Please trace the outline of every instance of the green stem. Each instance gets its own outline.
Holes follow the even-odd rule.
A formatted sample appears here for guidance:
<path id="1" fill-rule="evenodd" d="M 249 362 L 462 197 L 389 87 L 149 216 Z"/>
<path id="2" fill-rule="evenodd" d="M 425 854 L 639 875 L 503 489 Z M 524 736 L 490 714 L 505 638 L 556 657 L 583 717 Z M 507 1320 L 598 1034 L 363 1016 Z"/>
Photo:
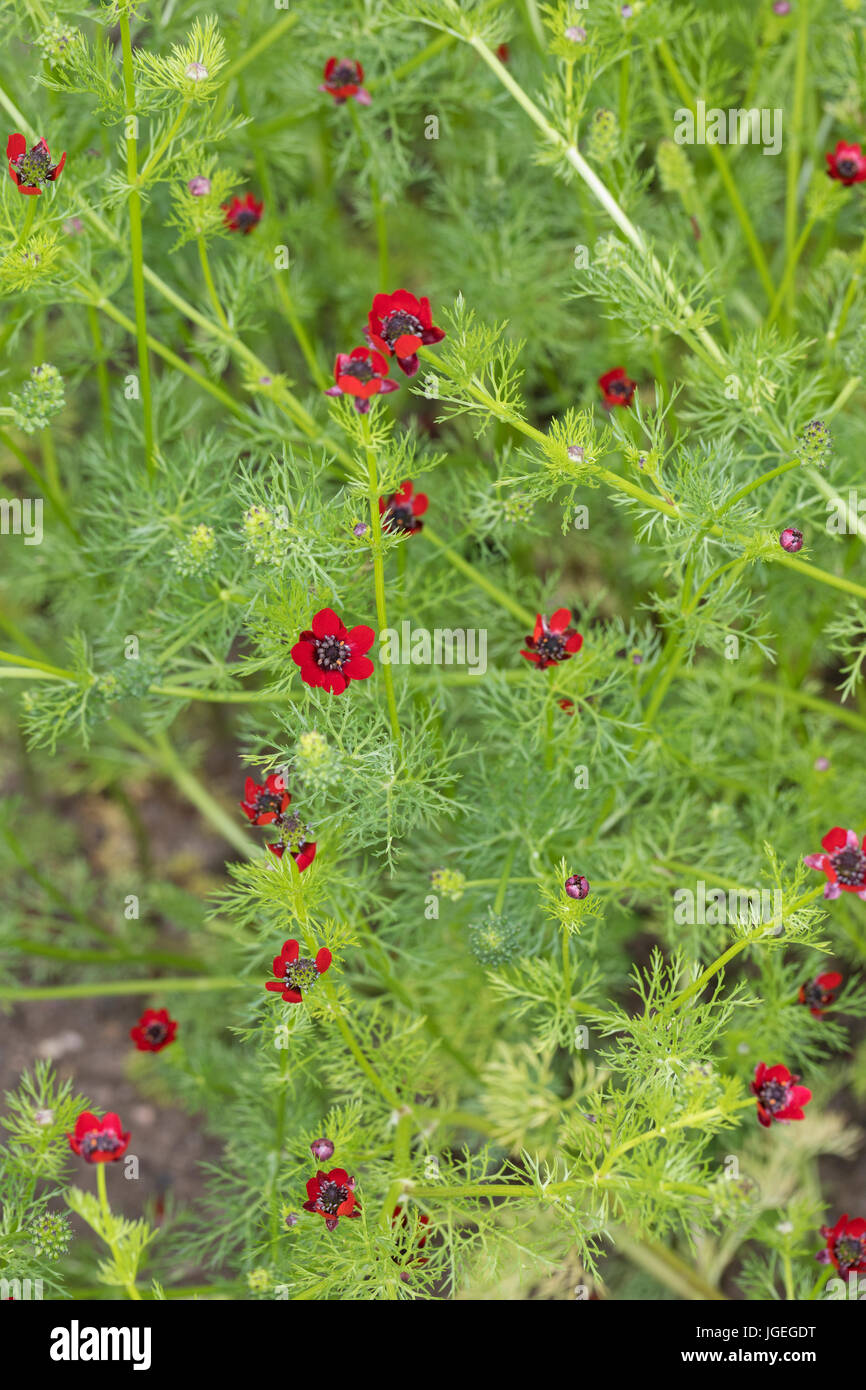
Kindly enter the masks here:
<path id="1" fill-rule="evenodd" d="M 368 476 L 368 498 L 371 523 L 371 545 L 373 560 L 376 607 L 380 636 L 389 628 L 387 619 L 381 520 L 379 512 L 379 490 L 376 457 L 372 444 L 369 417 L 363 416 L 363 427 Z M 384 679 L 389 716 L 393 738 L 399 750 L 401 746 L 401 737 L 391 664 L 382 660 L 380 664 Z"/>
<path id="2" fill-rule="evenodd" d="M 250 981 L 236 977 L 159 977 L 155 979 L 145 978 L 134 980 L 87 982 L 58 986 L 22 988 L 14 987 L 0 987 L 0 999 L 23 1001 L 54 999 L 85 999 L 102 996 L 150 995 L 157 991 L 161 994 L 170 992 L 187 993 L 241 989 L 250 990 Z"/>
<path id="3" fill-rule="evenodd" d="M 788 323 L 793 318 L 793 281 L 789 270 L 795 263 L 795 245 L 797 218 L 797 190 L 803 134 L 803 119 L 805 102 L 809 23 L 809 5 L 804 3 L 798 6 L 798 20 L 796 40 L 796 62 L 794 82 L 794 97 L 792 117 L 792 129 L 788 133 L 785 237 L 786 249 L 786 267 L 784 285 Z"/>
<path id="4" fill-rule="evenodd" d="M 128 124 L 126 135 L 128 198 L 137 347 L 141 392 L 146 461 L 148 473 L 152 475 L 155 465 L 154 453 L 155 449 L 145 297 L 141 200 L 138 188 L 137 140 Z M 135 90 L 132 46 L 128 11 L 121 10 L 119 18 L 122 51 L 125 104 L 127 123 L 135 121 Z"/>
<path id="5" fill-rule="evenodd" d="M 206 245 L 203 237 L 199 234 L 197 241 L 200 265 L 210 301 L 219 320 L 225 330 L 230 331 L 230 326 L 218 295 L 212 274 Z"/>
<path id="6" fill-rule="evenodd" d="M 113 440 L 113 423 L 109 380 L 105 358 L 99 317 L 95 305 L 88 303 L 86 307 L 86 313 L 93 346 L 93 358 L 96 364 L 97 379 L 99 392 L 103 433 L 106 444 L 110 445 Z"/>

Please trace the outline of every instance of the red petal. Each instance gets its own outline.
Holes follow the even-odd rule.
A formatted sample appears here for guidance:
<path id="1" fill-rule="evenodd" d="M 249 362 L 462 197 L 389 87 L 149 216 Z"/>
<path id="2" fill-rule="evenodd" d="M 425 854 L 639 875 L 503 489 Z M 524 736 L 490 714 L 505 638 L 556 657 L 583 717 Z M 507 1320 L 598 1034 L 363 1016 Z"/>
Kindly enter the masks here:
<path id="1" fill-rule="evenodd" d="M 332 953 L 326 948 L 321 948 L 318 952 L 315 959 L 316 967 L 319 974 L 325 973 L 331 965 L 332 959 Z"/>

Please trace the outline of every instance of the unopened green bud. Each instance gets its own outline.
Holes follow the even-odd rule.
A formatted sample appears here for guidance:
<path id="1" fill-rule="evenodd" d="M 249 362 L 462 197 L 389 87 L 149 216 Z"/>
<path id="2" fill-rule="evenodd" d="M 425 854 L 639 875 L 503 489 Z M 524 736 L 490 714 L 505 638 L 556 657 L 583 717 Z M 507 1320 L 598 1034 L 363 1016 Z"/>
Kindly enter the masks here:
<path id="1" fill-rule="evenodd" d="M 45 1257 L 51 1260 L 56 1260 L 66 1253 L 72 1237 L 71 1227 L 64 1214 L 47 1210 L 40 1213 L 31 1224 L 29 1233 L 34 1245 L 36 1255 Z"/>
<path id="2" fill-rule="evenodd" d="M 619 123 L 614 112 L 605 108 L 599 108 L 594 113 L 591 120 L 586 149 L 588 156 L 596 162 L 606 162 L 616 155 L 619 149 L 620 137 Z"/>
<path id="3" fill-rule="evenodd" d="M 431 882 L 434 889 L 439 893 L 453 901 L 457 901 L 462 897 L 465 890 L 466 878 L 461 872 L 443 868 L 434 870 L 431 875 Z"/>
<path id="4" fill-rule="evenodd" d="M 519 934 L 516 926 L 501 915 L 489 908 L 487 921 L 469 926 L 469 943 L 472 954 L 482 965 L 500 965 L 511 961 L 519 951 Z"/>
<path id="5" fill-rule="evenodd" d="M 656 154 L 656 165 L 662 187 L 665 192 L 675 192 L 684 193 L 694 187 L 694 176 L 690 161 L 683 148 L 670 139 L 660 141 Z"/>
<path id="6" fill-rule="evenodd" d="M 801 463 L 822 467 L 828 460 L 832 451 L 832 437 L 826 423 L 820 419 L 814 419 L 808 423 L 797 441 L 797 454 Z"/>
<path id="7" fill-rule="evenodd" d="M 211 567 L 215 558 L 216 537 L 212 528 L 204 524 L 200 524 L 191 531 L 187 537 L 174 548 L 172 555 L 176 568 L 181 575 L 196 576 L 206 573 Z"/>
<path id="8" fill-rule="evenodd" d="M 9 395 L 17 427 L 29 435 L 45 427 L 53 416 L 63 408 L 65 403 L 63 380 L 56 368 L 47 362 L 32 368 L 29 380 L 25 382 L 20 393 Z"/>

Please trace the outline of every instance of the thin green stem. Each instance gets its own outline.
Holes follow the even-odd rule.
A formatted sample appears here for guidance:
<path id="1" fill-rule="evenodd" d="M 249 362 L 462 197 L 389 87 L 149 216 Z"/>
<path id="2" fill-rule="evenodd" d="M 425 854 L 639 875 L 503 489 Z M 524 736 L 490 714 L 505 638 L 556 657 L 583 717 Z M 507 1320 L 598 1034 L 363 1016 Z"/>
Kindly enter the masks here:
<path id="1" fill-rule="evenodd" d="M 203 237 L 199 234 L 197 241 L 200 265 L 210 301 L 221 324 L 225 330 L 231 331 L 228 319 L 223 308 L 218 295 L 211 270 L 206 244 Z"/>
<path id="2" fill-rule="evenodd" d="M 146 462 L 148 473 L 152 475 L 155 467 L 155 449 L 145 295 L 141 197 L 138 189 L 137 140 L 134 131 L 137 120 L 132 46 L 128 11 L 123 10 L 119 13 L 125 104 L 127 125 L 126 134 L 127 180 L 129 187 L 128 200 L 137 346 L 142 406 Z"/>
<path id="3" fill-rule="evenodd" d="M 371 547 L 373 560 L 376 607 L 380 636 L 388 629 L 384 573 L 384 562 L 381 518 L 379 512 L 379 488 L 376 455 L 372 444 L 369 417 L 363 416 L 363 425 L 368 478 L 368 496 L 371 531 Z M 385 685 L 387 703 L 392 734 L 399 750 L 401 746 L 401 736 L 391 664 L 382 659 L 380 663 Z"/>

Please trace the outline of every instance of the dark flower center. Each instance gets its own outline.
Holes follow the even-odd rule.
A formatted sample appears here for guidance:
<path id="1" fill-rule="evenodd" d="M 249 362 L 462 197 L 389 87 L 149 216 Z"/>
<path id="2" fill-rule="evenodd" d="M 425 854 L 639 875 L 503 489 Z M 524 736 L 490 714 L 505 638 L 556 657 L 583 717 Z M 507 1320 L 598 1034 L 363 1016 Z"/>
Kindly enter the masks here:
<path id="1" fill-rule="evenodd" d="M 328 1181 L 322 1184 L 319 1191 L 318 1204 L 320 1210 L 331 1216 L 337 1215 L 340 1206 L 348 1199 L 349 1193 L 347 1188 L 336 1183 Z"/>
<path id="2" fill-rule="evenodd" d="M 257 815 L 266 814 L 271 812 L 279 814 L 282 802 L 282 796 L 272 791 L 264 790 L 257 794 L 254 804 L 254 808 Z"/>
<path id="3" fill-rule="evenodd" d="M 309 991 L 318 983 L 319 975 L 315 961 L 311 958 L 301 958 L 287 964 L 284 979 L 286 987 L 302 991 Z"/>
<path id="4" fill-rule="evenodd" d="M 789 1085 L 775 1080 L 765 1082 L 761 1087 L 759 1094 L 760 1102 L 764 1108 L 774 1114 L 785 1107 L 788 1101 Z"/>
<path id="5" fill-rule="evenodd" d="M 234 221 L 236 226 L 241 229 L 255 225 L 259 219 L 258 215 L 253 209 L 245 208 L 235 212 L 234 217 Z"/>
<path id="6" fill-rule="evenodd" d="M 121 1142 L 118 1136 L 112 1132 L 106 1131 L 91 1131 L 83 1139 L 81 1143 L 82 1154 L 86 1159 L 94 1152 L 114 1153 L 119 1147 Z"/>
<path id="7" fill-rule="evenodd" d="M 804 1002 L 811 1008 L 817 1007 L 830 1002 L 832 996 L 828 993 L 824 991 L 823 987 L 816 981 L 813 981 L 804 988 Z"/>
<path id="8" fill-rule="evenodd" d="M 357 65 L 351 61 L 345 61 L 339 63 L 332 73 L 330 80 L 331 84 L 336 85 L 342 85 L 354 83 L 358 80 L 358 74 Z"/>
<path id="9" fill-rule="evenodd" d="M 411 501 L 398 504 L 390 504 L 387 510 L 386 517 L 388 529 L 399 532 L 410 532 L 416 529 L 416 520 L 413 513 Z"/>
<path id="10" fill-rule="evenodd" d="M 566 659 L 566 637 L 562 634 L 550 632 L 544 632 L 538 641 L 535 648 L 539 656 L 545 661 L 558 662 Z"/>
<path id="11" fill-rule="evenodd" d="M 383 321 L 381 335 L 392 349 L 397 339 L 406 334 L 423 337 L 423 326 L 419 320 L 405 310 L 397 310 L 387 315 Z"/>
<path id="12" fill-rule="evenodd" d="M 618 379 L 609 384 L 608 393 L 612 395 L 624 397 L 628 396 L 631 391 L 631 383 L 622 379 Z"/>
<path id="13" fill-rule="evenodd" d="M 42 145 L 38 145 L 20 156 L 14 163 L 21 178 L 29 186 L 38 186 L 48 180 L 51 172 L 51 160 L 49 151 Z"/>
<path id="14" fill-rule="evenodd" d="M 371 362 L 366 359 L 355 359 L 350 363 L 346 373 L 361 382 L 369 382 L 375 375 Z"/>
<path id="15" fill-rule="evenodd" d="M 350 648 L 336 636 L 328 635 L 315 641 L 316 663 L 322 669 L 328 671 L 341 671 L 343 666 L 351 657 Z"/>
<path id="16" fill-rule="evenodd" d="M 844 1235 L 835 1242 L 835 1254 L 840 1266 L 844 1268 L 848 1268 L 858 1263 L 866 1257 L 866 1251 L 862 1241 L 854 1237 Z"/>
<path id="17" fill-rule="evenodd" d="M 168 1029 L 164 1023 L 157 1021 L 147 1025 L 144 1031 L 149 1042 L 158 1043 L 163 1041 L 167 1035 Z"/>
<path id="18" fill-rule="evenodd" d="M 837 160 L 837 171 L 845 177 L 849 177 L 853 175 L 857 172 L 857 162 L 853 159 L 848 157 Z"/>
<path id="19" fill-rule="evenodd" d="M 839 880 L 842 884 L 853 885 L 860 884 L 866 881 L 866 856 L 860 848 L 846 848 L 831 855 L 830 859 Z"/>

